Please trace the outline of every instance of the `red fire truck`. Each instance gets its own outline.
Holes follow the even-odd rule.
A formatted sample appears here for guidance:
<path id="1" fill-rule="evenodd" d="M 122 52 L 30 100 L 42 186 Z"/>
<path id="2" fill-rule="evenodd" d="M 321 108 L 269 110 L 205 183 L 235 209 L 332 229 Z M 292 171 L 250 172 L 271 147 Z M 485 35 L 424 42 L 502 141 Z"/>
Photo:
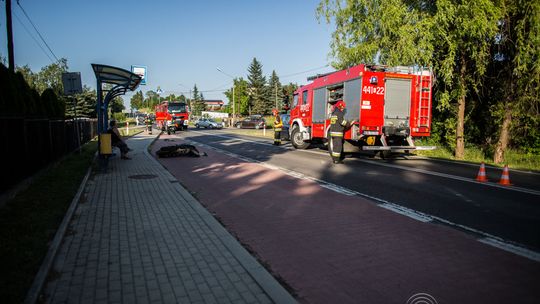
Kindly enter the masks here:
<path id="1" fill-rule="evenodd" d="M 314 141 L 327 141 L 330 123 L 329 119 L 334 103 L 341 99 L 346 102 L 345 119 L 358 121 L 344 133 L 344 152 L 354 152 L 360 150 L 382 151 L 385 155 L 393 151 L 402 151 L 434 149 L 436 147 L 425 147 L 415 146 L 413 138 L 430 136 L 433 73 L 429 69 L 414 67 L 392 67 L 361 64 L 347 69 L 308 78 L 311 83 L 300 87 L 295 91 L 290 114 L 290 136 L 293 146 L 298 149 L 305 149 Z"/>
<path id="2" fill-rule="evenodd" d="M 182 130 L 188 128 L 189 118 L 189 108 L 184 102 L 168 101 L 163 101 L 155 107 L 156 124 L 159 128 L 163 130 L 167 130 L 169 126 L 174 125 L 175 129 Z"/>

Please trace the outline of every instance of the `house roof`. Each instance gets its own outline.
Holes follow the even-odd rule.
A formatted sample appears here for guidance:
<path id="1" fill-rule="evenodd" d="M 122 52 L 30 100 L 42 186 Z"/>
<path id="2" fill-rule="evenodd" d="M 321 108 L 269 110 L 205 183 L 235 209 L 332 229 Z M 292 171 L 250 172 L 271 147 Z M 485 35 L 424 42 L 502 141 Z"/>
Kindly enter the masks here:
<path id="1" fill-rule="evenodd" d="M 207 104 L 222 105 L 225 103 L 221 100 L 204 100 L 204 103 Z"/>

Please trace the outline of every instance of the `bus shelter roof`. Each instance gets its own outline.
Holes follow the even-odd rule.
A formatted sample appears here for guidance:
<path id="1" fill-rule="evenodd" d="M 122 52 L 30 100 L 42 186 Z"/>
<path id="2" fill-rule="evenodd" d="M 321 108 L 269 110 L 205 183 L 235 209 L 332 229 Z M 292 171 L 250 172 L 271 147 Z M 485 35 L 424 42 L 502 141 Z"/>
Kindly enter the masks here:
<path id="1" fill-rule="evenodd" d="M 130 90 L 131 91 L 135 90 L 141 82 L 142 78 L 138 75 L 126 70 L 119 68 L 111 66 L 99 64 L 91 64 L 99 84 L 100 83 L 106 83 L 111 84 L 116 86 L 118 85 Z"/>

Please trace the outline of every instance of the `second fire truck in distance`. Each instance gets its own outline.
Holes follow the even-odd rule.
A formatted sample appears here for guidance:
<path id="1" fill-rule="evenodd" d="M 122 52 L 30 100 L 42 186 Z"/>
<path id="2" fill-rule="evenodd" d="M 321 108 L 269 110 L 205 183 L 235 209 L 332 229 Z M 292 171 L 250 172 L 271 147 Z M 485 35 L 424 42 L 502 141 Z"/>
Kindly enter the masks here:
<path id="1" fill-rule="evenodd" d="M 175 102 L 163 101 L 155 107 L 156 124 L 160 129 L 164 131 L 168 129 L 168 125 L 174 125 L 176 130 L 183 130 L 188 128 L 189 120 L 189 107 L 183 102 Z"/>
<path id="2" fill-rule="evenodd" d="M 380 151 L 386 154 L 393 151 L 404 151 L 433 149 L 436 147 L 416 147 L 413 138 L 430 136 L 433 76 L 431 70 L 417 67 L 392 67 L 361 64 L 347 69 L 308 78 L 312 83 L 302 86 L 295 91 L 290 112 L 290 135 L 293 146 L 298 149 L 306 149 L 312 141 L 327 141 L 333 104 L 339 100 L 345 101 L 346 105 L 345 119 L 358 121 L 344 133 L 344 152 L 354 152 L 360 150 Z"/>

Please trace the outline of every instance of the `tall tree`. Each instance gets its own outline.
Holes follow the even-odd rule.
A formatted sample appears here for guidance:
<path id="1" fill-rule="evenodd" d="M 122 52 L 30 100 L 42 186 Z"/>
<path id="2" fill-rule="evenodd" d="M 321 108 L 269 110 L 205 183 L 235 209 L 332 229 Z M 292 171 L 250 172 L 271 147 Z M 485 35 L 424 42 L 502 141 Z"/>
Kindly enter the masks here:
<path id="1" fill-rule="evenodd" d="M 141 90 L 140 90 L 134 94 L 131 98 L 130 103 L 131 108 L 139 109 L 143 107 L 144 96 Z"/>
<path id="2" fill-rule="evenodd" d="M 494 109 L 495 121 L 499 122 L 497 131 L 498 137 L 495 147 L 494 156 L 494 163 L 504 163 L 504 156 L 512 138 L 524 148 L 529 151 L 540 153 L 540 2 L 523 0 L 504 0 L 504 16 L 499 24 L 500 30 L 495 47 L 493 75 L 497 82 L 494 89 L 503 93 L 498 96 L 498 101 Z"/>
<path id="3" fill-rule="evenodd" d="M 293 97 L 293 93 L 298 89 L 298 85 L 293 83 L 290 83 L 284 86 L 283 87 L 283 105 L 284 109 L 288 110 L 290 108 Z"/>
<path id="4" fill-rule="evenodd" d="M 268 89 L 266 86 L 266 79 L 263 75 L 262 66 L 260 62 L 255 58 L 254 58 L 248 69 L 249 93 L 251 100 L 252 111 L 257 114 L 265 114 L 269 112 L 268 101 Z"/>
<path id="5" fill-rule="evenodd" d="M 150 110 L 154 108 L 159 102 L 159 98 L 160 100 L 158 93 L 152 90 L 150 90 L 146 92 L 146 97 L 147 97 L 144 101 L 144 107 L 146 107 L 150 109 Z"/>
<path id="6" fill-rule="evenodd" d="M 413 64 L 426 65 L 430 63 L 433 50 L 432 37 L 430 30 L 432 25 L 432 20 L 425 18 L 427 7 L 414 5 L 417 1 L 395 0 L 358 0 L 345 2 L 338 0 L 322 0 L 317 9 L 318 19 L 324 18 L 328 24 L 333 20 L 336 28 L 332 35 L 331 54 L 334 60 L 332 64 L 337 70 L 361 63 L 379 63 L 391 65 L 408 65 Z"/>
<path id="7" fill-rule="evenodd" d="M 94 118 L 96 117 L 96 91 L 84 85 L 82 93 L 74 95 L 69 101 L 66 105 L 66 116 L 69 118 L 75 117 L 75 113 L 77 117 Z M 75 105 L 73 104 L 75 101 Z"/>
<path id="8" fill-rule="evenodd" d="M 234 99 L 235 109 L 234 113 L 237 115 L 244 115 L 248 114 L 250 109 L 249 104 L 248 85 L 247 81 L 240 77 L 234 79 Z M 225 94 L 229 100 L 228 113 L 233 114 L 232 108 L 233 104 L 233 88 L 225 92 Z"/>
<path id="9" fill-rule="evenodd" d="M 465 144 L 465 121 L 467 105 L 467 98 L 476 93 L 483 80 L 488 65 L 491 60 L 490 53 L 490 47 L 494 42 L 497 31 L 497 26 L 502 16 L 500 8 L 491 0 L 482 0 L 466 2 L 455 0 L 437 0 L 437 9 L 433 17 L 436 27 L 434 28 L 436 49 L 434 63 L 437 74 L 442 81 L 438 91 L 439 102 L 438 109 L 456 114 L 448 121 L 455 121 L 455 157 L 463 160 Z"/>
<path id="10" fill-rule="evenodd" d="M 117 96 L 119 97 L 116 97 L 110 102 L 109 107 L 111 113 L 121 113 L 125 108 L 124 104 L 123 99 L 121 96 Z"/>
<path id="11" fill-rule="evenodd" d="M 50 88 L 55 92 L 57 96 L 63 96 L 62 72 L 63 73 L 68 71 L 67 59 L 62 58 L 55 63 L 43 67 L 37 75 L 37 89 L 41 94 L 45 89 Z"/>
<path id="12" fill-rule="evenodd" d="M 283 96 L 283 89 L 279 79 L 274 69 L 272 72 L 271 78 L 270 76 L 268 87 L 270 92 L 271 92 L 270 97 L 271 102 L 272 100 L 272 107 L 278 109 L 279 111 L 282 107 Z"/>
<path id="13" fill-rule="evenodd" d="M 199 91 L 195 83 L 193 90 L 193 96 L 191 104 L 191 108 L 192 114 L 197 115 L 195 116 L 200 116 L 202 111 L 204 111 L 205 107 L 203 100 L 203 96 Z"/>

